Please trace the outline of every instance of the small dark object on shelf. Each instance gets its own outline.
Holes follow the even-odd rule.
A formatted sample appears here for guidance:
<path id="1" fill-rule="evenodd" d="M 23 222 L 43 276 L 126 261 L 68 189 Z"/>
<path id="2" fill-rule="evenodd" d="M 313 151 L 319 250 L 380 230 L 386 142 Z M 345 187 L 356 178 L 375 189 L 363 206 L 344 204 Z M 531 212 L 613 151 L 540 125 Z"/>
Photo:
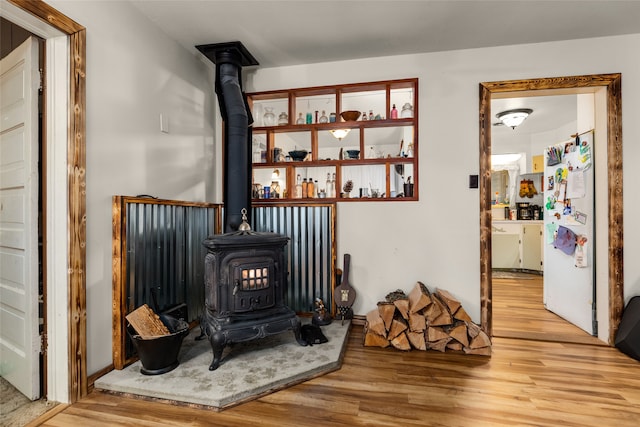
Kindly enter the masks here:
<path id="1" fill-rule="evenodd" d="M 289 152 L 289 155 L 293 161 L 303 161 L 307 155 L 309 153 L 305 150 L 295 150 Z"/>
<path id="2" fill-rule="evenodd" d="M 359 158 L 360 150 L 346 150 L 347 158 L 350 159 L 357 159 Z"/>

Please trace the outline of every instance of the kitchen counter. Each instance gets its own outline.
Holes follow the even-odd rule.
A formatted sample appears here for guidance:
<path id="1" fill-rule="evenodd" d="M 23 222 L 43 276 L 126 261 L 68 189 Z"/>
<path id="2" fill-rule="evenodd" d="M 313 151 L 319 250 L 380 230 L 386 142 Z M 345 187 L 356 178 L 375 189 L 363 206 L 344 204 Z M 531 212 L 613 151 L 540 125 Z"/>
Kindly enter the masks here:
<path id="1" fill-rule="evenodd" d="M 545 222 L 542 220 L 492 220 L 492 224 L 542 224 Z"/>

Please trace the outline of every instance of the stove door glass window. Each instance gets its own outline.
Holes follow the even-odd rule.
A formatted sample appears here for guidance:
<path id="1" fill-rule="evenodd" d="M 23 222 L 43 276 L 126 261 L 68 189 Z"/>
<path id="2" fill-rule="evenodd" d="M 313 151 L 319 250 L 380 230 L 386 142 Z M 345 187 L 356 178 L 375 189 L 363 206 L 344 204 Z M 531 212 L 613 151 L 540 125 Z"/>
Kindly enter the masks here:
<path id="1" fill-rule="evenodd" d="M 232 297 L 233 301 L 232 305 L 236 312 L 245 312 L 258 310 L 268 308 L 274 306 L 275 296 L 275 266 L 272 259 L 255 259 L 249 262 L 233 263 L 233 272 L 232 274 L 234 286 Z"/>

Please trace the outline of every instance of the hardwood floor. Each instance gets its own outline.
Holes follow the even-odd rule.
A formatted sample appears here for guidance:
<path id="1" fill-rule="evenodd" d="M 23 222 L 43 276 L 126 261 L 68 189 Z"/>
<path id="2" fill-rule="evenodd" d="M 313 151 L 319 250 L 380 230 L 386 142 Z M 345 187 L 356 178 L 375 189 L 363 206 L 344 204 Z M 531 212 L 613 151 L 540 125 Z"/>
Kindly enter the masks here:
<path id="1" fill-rule="evenodd" d="M 514 273 L 494 275 L 492 288 L 493 330 L 493 335 L 497 337 L 519 338 L 548 341 L 602 345 L 607 345 L 606 343 L 544 308 L 543 301 L 543 276 L 534 274 Z"/>
<path id="2" fill-rule="evenodd" d="M 353 325 L 343 365 L 340 370 L 221 412 L 115 396 L 96 391 L 74 404 L 62 409 L 52 417 L 33 424 L 51 427 L 72 426 L 300 426 L 553 426 L 573 427 L 637 426 L 640 418 L 640 363 L 609 346 L 560 343 L 495 337 L 493 343 L 493 356 L 487 357 L 450 353 L 412 351 L 408 352 L 362 346 L 362 327 Z"/>

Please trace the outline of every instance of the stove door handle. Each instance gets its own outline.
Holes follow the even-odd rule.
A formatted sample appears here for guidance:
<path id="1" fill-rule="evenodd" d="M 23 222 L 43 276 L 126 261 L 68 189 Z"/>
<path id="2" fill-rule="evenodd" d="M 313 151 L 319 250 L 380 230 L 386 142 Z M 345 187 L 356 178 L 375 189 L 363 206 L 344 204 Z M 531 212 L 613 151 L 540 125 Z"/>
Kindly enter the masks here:
<path id="1" fill-rule="evenodd" d="M 233 290 L 233 295 L 234 297 L 237 293 L 239 289 L 240 285 L 239 280 L 236 279 L 235 284 Z"/>

